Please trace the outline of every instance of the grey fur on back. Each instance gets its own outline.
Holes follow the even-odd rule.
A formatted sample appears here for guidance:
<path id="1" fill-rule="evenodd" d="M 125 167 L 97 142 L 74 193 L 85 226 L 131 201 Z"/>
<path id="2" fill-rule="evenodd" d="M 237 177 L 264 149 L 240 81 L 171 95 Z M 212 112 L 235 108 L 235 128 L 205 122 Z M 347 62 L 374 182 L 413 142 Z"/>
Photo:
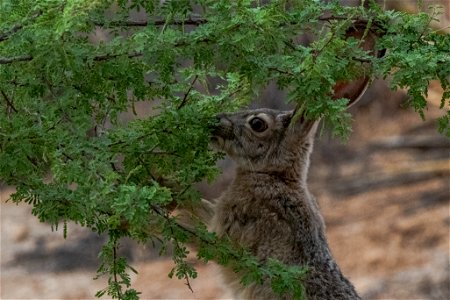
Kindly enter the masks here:
<path id="1" fill-rule="evenodd" d="M 262 261 L 270 257 L 292 265 L 306 266 L 309 270 L 304 283 L 306 290 L 307 299 L 360 299 L 351 283 L 344 277 L 332 256 L 326 240 L 324 223 L 316 201 L 308 190 L 306 182 L 310 156 L 317 124 L 312 121 L 301 121 L 291 126 L 292 112 L 267 109 L 258 109 L 235 113 L 218 115 L 219 123 L 214 131 L 213 144 L 216 148 L 227 153 L 237 164 L 236 176 L 233 182 L 217 201 L 210 226 L 219 236 L 227 235 L 235 242 L 249 249 Z M 223 273 L 225 281 L 234 293 L 237 299 L 279 299 L 272 291 L 269 282 L 244 288 L 240 283 L 239 275 L 223 267 Z M 280 299 L 289 299 L 287 295 Z"/>

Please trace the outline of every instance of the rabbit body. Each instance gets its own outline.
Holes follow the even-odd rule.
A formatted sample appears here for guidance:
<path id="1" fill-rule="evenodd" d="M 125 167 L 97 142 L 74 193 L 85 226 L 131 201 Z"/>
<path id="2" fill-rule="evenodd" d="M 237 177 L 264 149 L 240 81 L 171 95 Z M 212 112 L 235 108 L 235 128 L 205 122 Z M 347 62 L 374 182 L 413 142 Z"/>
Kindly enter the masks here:
<path id="1" fill-rule="evenodd" d="M 304 120 L 290 126 L 293 113 L 289 111 L 279 111 L 267 109 L 259 109 L 229 114 L 218 115 L 219 123 L 213 133 L 213 145 L 230 156 L 237 164 L 236 175 L 233 182 L 216 202 L 211 223 L 212 229 L 220 236 L 226 235 L 234 242 L 247 248 L 263 262 L 269 258 L 275 258 L 286 264 L 306 267 L 308 271 L 303 282 L 307 299 L 360 299 L 351 283 L 343 276 L 329 249 L 325 234 L 325 226 L 316 201 L 307 189 L 306 180 L 313 140 L 317 122 Z M 240 275 L 224 267 L 222 271 L 225 283 L 230 287 L 237 299 L 290 299 L 289 295 L 279 296 L 273 292 L 269 281 L 259 285 L 255 284 L 245 287 L 240 284 Z"/>

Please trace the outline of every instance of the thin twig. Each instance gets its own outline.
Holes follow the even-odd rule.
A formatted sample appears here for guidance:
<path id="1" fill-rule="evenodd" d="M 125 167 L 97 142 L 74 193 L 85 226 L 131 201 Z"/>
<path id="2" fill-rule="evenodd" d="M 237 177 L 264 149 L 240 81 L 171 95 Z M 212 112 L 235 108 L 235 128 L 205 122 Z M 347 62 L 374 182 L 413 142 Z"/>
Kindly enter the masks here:
<path id="1" fill-rule="evenodd" d="M 30 61 L 34 58 L 30 55 L 21 55 L 23 56 L 7 57 L 0 57 L 0 64 L 9 64 L 22 61 Z"/>
<path id="2" fill-rule="evenodd" d="M 3 90 L 0 90 L 0 92 L 5 100 L 7 104 L 8 107 L 12 109 L 15 113 L 18 113 L 18 111 L 13 104 L 12 101 L 11 101 Z"/>
<path id="3" fill-rule="evenodd" d="M 348 18 L 349 17 L 341 16 L 337 16 L 331 15 L 329 16 L 321 16 L 317 19 L 320 21 L 324 21 L 339 20 L 347 20 Z M 354 18 L 354 20 L 359 20 L 358 18 Z"/>
<path id="4" fill-rule="evenodd" d="M 37 169 L 39 168 L 39 166 L 37 162 L 32 157 L 28 155 L 26 155 L 27 160 Z"/>
<path id="5" fill-rule="evenodd" d="M 191 25 L 198 26 L 209 22 L 205 19 L 200 18 L 196 19 L 189 18 L 185 20 L 173 20 L 168 22 L 167 20 L 144 21 L 135 21 L 131 20 L 123 21 L 118 21 L 106 22 L 94 21 L 93 23 L 97 26 L 113 26 L 136 27 L 145 27 L 151 25 L 157 26 L 178 25 Z"/>
<path id="6" fill-rule="evenodd" d="M 22 29 L 25 25 L 23 24 L 15 24 L 11 29 L 4 33 L 0 34 L 0 42 L 8 40 L 10 37 Z M 42 15 L 42 11 L 39 11 L 33 15 L 30 19 L 30 20 L 34 20 L 37 18 Z"/>
<path id="7" fill-rule="evenodd" d="M 291 72 L 286 70 L 282 70 L 276 67 L 269 67 L 268 70 L 277 72 L 283 74 L 291 76 L 294 76 L 294 73 Z"/>
<path id="8" fill-rule="evenodd" d="M 325 48 L 329 45 L 334 38 L 336 33 L 336 32 L 334 29 L 331 33 L 331 36 L 321 48 L 314 52 L 313 53 L 313 61 L 316 61 L 318 56 L 322 53 Z"/>
<path id="9" fill-rule="evenodd" d="M 17 32 L 23 28 L 23 25 L 21 24 L 17 24 L 13 26 L 9 31 L 2 34 L 0 34 L 0 42 L 4 41 L 10 38 L 13 34 Z"/>
<path id="10" fill-rule="evenodd" d="M 177 227 L 182 230 L 197 238 L 210 245 L 214 245 L 217 244 L 213 241 L 209 241 L 203 238 L 194 231 L 178 223 L 171 220 L 170 219 L 168 215 L 163 213 L 160 208 L 154 205 L 151 205 L 151 209 L 158 215 L 164 218 L 167 222 L 171 222 L 172 223 Z"/>
<path id="11" fill-rule="evenodd" d="M 185 283 L 188 287 L 193 294 L 194 292 L 190 284 L 188 273 L 184 272 L 184 277 L 186 281 L 186 283 Z M 177 239 L 175 238 L 173 238 L 174 246 L 175 244 L 175 249 L 181 249 L 181 247 Z M 170 227 L 170 231 L 172 236 L 176 236 L 175 235 L 173 228 L 174 227 Z M 170 220 L 167 216 L 167 214 L 164 214 L 164 218 L 168 221 Z M 177 263 L 176 256 L 174 254 L 174 261 L 176 265 Z"/>
<path id="12" fill-rule="evenodd" d="M 152 153 L 150 154 L 165 156 L 163 155 L 178 157 L 182 157 L 174 152 L 160 151 L 146 151 L 143 153 Z"/>
<path id="13" fill-rule="evenodd" d="M 176 108 L 178 109 L 182 108 L 187 102 L 188 97 L 192 89 L 198 78 L 198 75 L 196 75 L 193 80 L 188 90 L 185 94 L 182 101 L 178 107 Z"/>
<path id="14" fill-rule="evenodd" d="M 117 242 L 118 241 L 114 240 L 113 251 L 113 271 L 114 281 L 117 286 L 119 286 L 119 282 L 117 276 L 117 266 L 116 268 L 117 262 Z M 119 299 L 122 299 L 122 295 L 120 287 L 118 290 L 118 295 Z"/>
<path id="15" fill-rule="evenodd" d="M 136 53 L 124 54 L 109 54 L 99 55 L 94 57 L 93 60 L 98 62 L 100 61 L 104 61 L 116 58 L 125 55 L 129 58 L 133 58 L 143 56 L 143 52 L 134 52 Z M 0 57 L 0 64 L 11 64 L 17 62 L 25 61 L 29 61 L 33 60 L 33 56 L 29 55 L 20 55 L 22 56 L 8 57 Z"/>
<path id="16" fill-rule="evenodd" d="M 103 61 L 113 59 L 123 55 L 126 55 L 124 54 L 104 54 L 106 55 L 101 55 L 95 56 L 93 60 L 96 61 Z M 127 54 L 128 59 L 129 58 L 133 58 L 143 56 L 143 53 L 141 52 L 134 52 L 136 53 Z"/>
<path id="17" fill-rule="evenodd" d="M 185 284 L 189 289 L 193 294 L 194 292 L 191 286 L 188 275 L 186 274 L 185 273 L 185 277 L 186 283 Z"/>
<path id="18" fill-rule="evenodd" d="M 139 163 L 140 161 L 140 163 L 144 168 L 148 174 L 151 178 L 152 180 L 157 181 L 156 179 L 151 172 L 146 163 L 145 163 L 140 155 L 137 156 Z"/>
<path id="19" fill-rule="evenodd" d="M 351 59 L 355 61 L 356 61 L 364 63 L 371 63 L 372 61 L 373 60 L 362 58 L 352 57 Z"/>

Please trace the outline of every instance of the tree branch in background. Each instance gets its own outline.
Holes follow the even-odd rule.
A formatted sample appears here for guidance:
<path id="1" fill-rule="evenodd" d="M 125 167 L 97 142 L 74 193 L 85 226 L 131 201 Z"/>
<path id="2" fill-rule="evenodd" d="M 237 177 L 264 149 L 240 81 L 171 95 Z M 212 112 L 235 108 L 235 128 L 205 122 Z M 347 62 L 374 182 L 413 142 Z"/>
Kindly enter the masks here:
<path id="1" fill-rule="evenodd" d="M 109 22 L 97 21 L 93 21 L 93 24 L 100 27 L 144 27 L 153 25 L 156 26 L 169 26 L 173 25 L 177 26 L 184 25 L 190 25 L 197 26 L 208 23 L 208 19 L 198 18 L 189 18 L 184 20 L 178 20 L 166 21 L 168 20 L 140 21 L 129 20 L 123 21 L 113 21 Z M 317 19 L 320 21 L 344 20 L 363 21 L 368 21 L 357 17 L 350 18 L 346 16 L 322 15 Z"/>
<path id="2" fill-rule="evenodd" d="M 26 61 L 30 61 L 34 58 L 30 55 L 20 55 L 22 56 L 8 57 L 0 57 L 0 65 L 3 64 L 11 64 L 17 62 Z"/>
<path id="3" fill-rule="evenodd" d="M 94 61 L 103 61 L 113 59 L 126 54 L 106 54 L 104 55 L 95 56 L 94 58 Z M 136 53 L 131 53 L 127 55 L 129 59 L 130 58 L 133 58 L 142 56 L 144 54 L 141 52 L 134 52 Z"/>
<path id="4" fill-rule="evenodd" d="M 22 29 L 23 29 L 25 23 L 17 23 L 19 24 L 15 24 L 11 29 L 6 32 L 0 34 L 0 42 L 8 40 L 10 37 Z M 34 20 L 43 14 L 42 13 L 41 11 L 40 11 L 36 13 L 28 20 L 26 21 Z"/>
<path id="5" fill-rule="evenodd" d="M 4 41 L 8 39 L 14 34 L 23 28 L 23 25 L 21 24 L 17 24 L 14 26 L 8 31 L 2 34 L 0 34 L 0 42 Z"/>
<path id="6" fill-rule="evenodd" d="M 198 26 L 209 22 L 205 19 L 201 18 L 190 18 L 185 20 L 173 20 L 168 22 L 167 20 L 143 21 L 135 21 L 131 20 L 123 21 L 116 21 L 106 22 L 96 21 L 92 22 L 97 26 L 104 27 L 116 27 L 120 26 L 127 27 L 144 27 L 154 25 L 154 26 L 175 25 L 191 25 Z"/>
<path id="7" fill-rule="evenodd" d="M 29 55 L 20 55 L 22 56 L 8 57 L 0 57 L 0 65 L 3 64 L 11 64 L 16 62 L 29 61 L 33 60 L 33 56 Z M 94 57 L 93 60 L 96 61 L 104 61 L 108 60 L 113 59 L 126 54 L 106 54 L 104 55 L 99 55 Z M 133 58 L 142 56 L 144 54 L 141 52 L 135 52 L 137 53 L 133 53 L 127 54 L 128 58 Z"/>

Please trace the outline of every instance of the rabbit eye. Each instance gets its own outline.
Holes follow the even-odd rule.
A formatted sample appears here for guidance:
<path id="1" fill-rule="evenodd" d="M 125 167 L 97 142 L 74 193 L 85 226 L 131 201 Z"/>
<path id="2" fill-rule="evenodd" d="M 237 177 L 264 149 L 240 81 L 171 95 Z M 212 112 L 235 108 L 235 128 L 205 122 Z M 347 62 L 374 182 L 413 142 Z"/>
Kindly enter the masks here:
<path id="1" fill-rule="evenodd" d="M 250 127 L 256 132 L 260 132 L 258 133 L 265 131 L 268 127 L 267 123 L 262 119 L 258 117 L 252 118 L 249 122 Z"/>

